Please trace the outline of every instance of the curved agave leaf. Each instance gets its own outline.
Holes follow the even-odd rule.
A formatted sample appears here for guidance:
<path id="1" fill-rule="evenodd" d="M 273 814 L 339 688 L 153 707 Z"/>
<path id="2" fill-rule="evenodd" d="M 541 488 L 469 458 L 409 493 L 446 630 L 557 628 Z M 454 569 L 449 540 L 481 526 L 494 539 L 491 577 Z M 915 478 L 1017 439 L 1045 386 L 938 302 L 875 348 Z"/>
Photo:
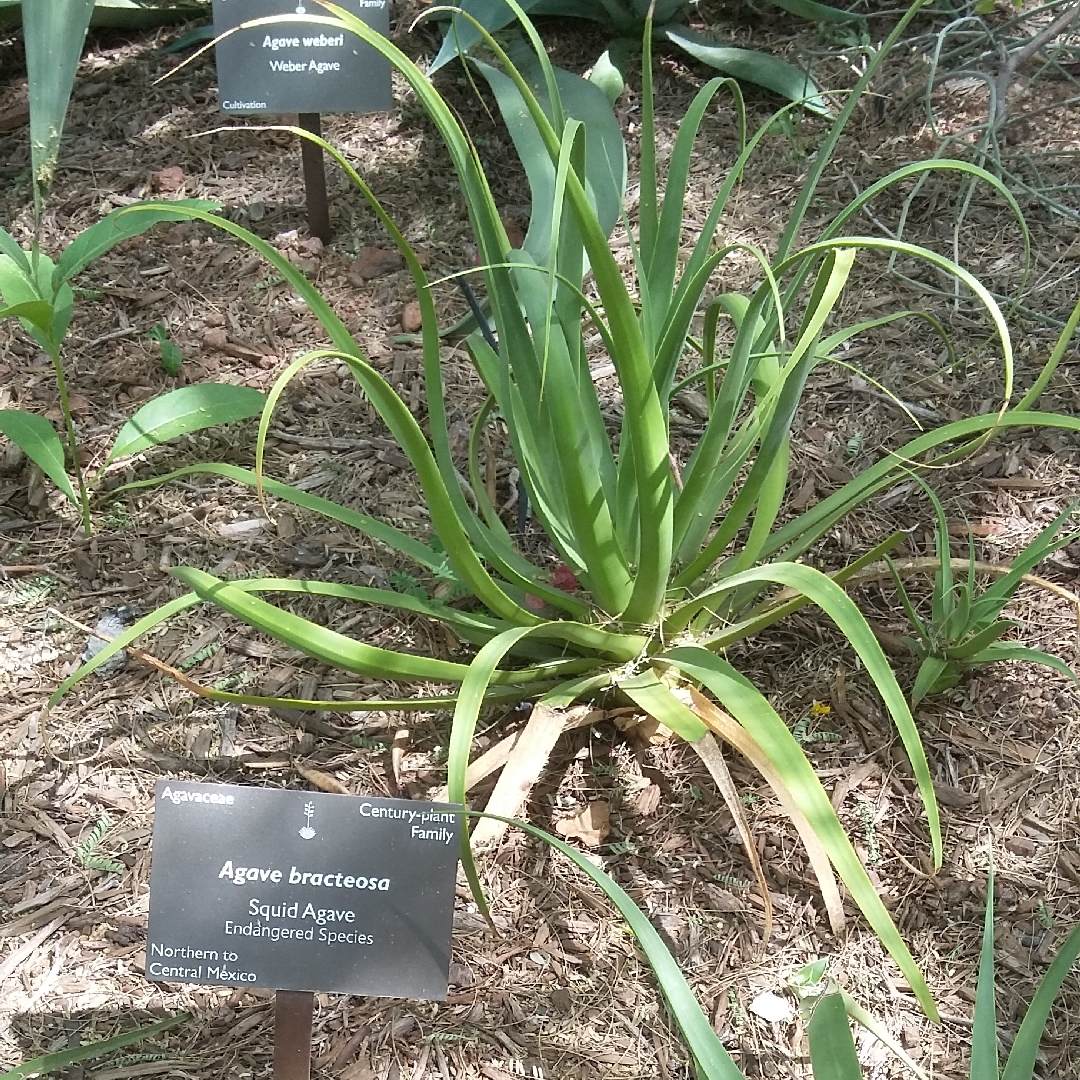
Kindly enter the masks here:
<path id="1" fill-rule="evenodd" d="M 678 625 L 689 613 L 709 603 L 710 599 L 754 581 L 778 583 L 794 589 L 808 597 L 832 619 L 858 654 L 875 684 L 893 719 L 909 758 L 926 811 L 931 835 L 935 867 L 940 867 L 942 860 L 942 842 L 939 812 L 924 748 L 907 703 L 881 647 L 862 614 L 841 587 L 820 571 L 805 565 L 790 563 L 775 563 L 743 571 L 723 581 L 677 609 L 672 626 Z"/>
<path id="2" fill-rule="evenodd" d="M 807 1033 L 814 1080 L 862 1080 L 862 1072 L 848 1020 L 848 1016 L 843 997 L 839 990 L 825 992 L 814 1006 Z"/>
<path id="3" fill-rule="evenodd" d="M 621 128 L 601 87 L 557 66 L 554 72 L 560 98 L 567 117 L 581 121 L 587 127 L 585 177 L 602 229 L 609 236 L 621 216 L 627 176 L 627 156 Z M 474 64 L 490 85 L 528 178 L 532 202 L 528 230 L 523 247 L 541 266 L 549 264 L 549 255 L 556 170 L 533 120 L 512 80 L 490 65 L 474 59 Z M 531 79 L 538 101 L 550 117 L 552 113 L 546 90 Z"/>
<path id="4" fill-rule="evenodd" d="M 771 557 L 782 551 L 785 560 L 796 558 L 851 509 L 891 485 L 899 474 L 910 471 L 913 462 L 918 462 L 924 454 L 952 442 L 960 443 L 960 447 L 942 452 L 927 464 L 939 466 L 970 454 L 972 437 L 983 436 L 997 428 L 1030 427 L 1080 431 L 1080 418 L 1047 412 L 1012 410 L 1003 414 L 980 415 L 949 423 L 920 436 L 873 464 L 844 486 L 777 530 L 763 548 L 762 558 Z"/>
<path id="5" fill-rule="evenodd" d="M 441 47 L 429 69 L 429 75 L 434 73 L 457 56 L 465 54 L 482 40 L 480 32 L 470 20 L 455 13 L 446 29 Z M 505 0 L 458 0 L 454 7 L 460 11 L 469 14 L 491 33 L 516 21 L 517 16 Z M 540 0 L 519 0 L 522 9 L 528 11 L 536 7 Z"/>
<path id="6" fill-rule="evenodd" d="M 1076 925 L 1062 945 L 1040 983 L 1018 1031 L 1000 1080 L 1029 1080 L 1033 1077 L 1040 1044 L 1053 1003 L 1062 985 L 1080 954 L 1080 925 Z M 996 1042 L 996 1030 L 990 1033 Z"/>
<path id="7" fill-rule="evenodd" d="M 520 829 L 545 843 L 569 859 L 599 886 L 624 918 L 641 947 L 656 977 L 667 1004 L 689 1047 L 702 1080 L 746 1080 L 745 1074 L 737 1068 L 720 1041 L 669 950 L 645 914 L 624 890 L 589 857 L 558 838 L 524 821 L 482 814 Z"/>
<path id="8" fill-rule="evenodd" d="M 482 647 L 469 665 L 461 684 L 451 726 L 447 764 L 447 797 L 450 802 L 466 806 L 466 776 L 472 740 L 480 710 L 487 698 L 490 686 L 498 682 L 498 665 L 508 653 L 527 637 L 542 632 L 547 636 L 572 640 L 564 623 L 551 623 L 541 627 L 514 627 L 499 634 Z M 476 868 L 468 831 L 461 832 L 461 862 L 475 900 L 486 915 L 487 906 Z"/>
<path id="9" fill-rule="evenodd" d="M 937 1010 L 924 979 L 872 884 L 848 839 L 815 772 L 791 732 L 757 689 L 725 661 L 695 645 L 671 649 L 657 659 L 668 662 L 691 678 L 707 687 L 717 699 L 750 733 L 776 767 L 827 852 L 837 871 L 870 924 L 907 979 L 927 1016 L 937 1021 Z"/>
<path id="10" fill-rule="evenodd" d="M 176 567 L 170 573 L 195 591 L 201 599 L 214 603 L 239 619 L 318 660 L 347 671 L 379 678 L 461 683 L 472 667 L 426 656 L 401 653 L 360 642 L 270 604 L 202 571 L 189 567 Z M 598 662 L 591 659 L 554 660 L 519 671 L 495 671 L 489 680 L 496 684 L 521 686 L 539 679 L 547 680 L 596 668 Z"/>
<path id="11" fill-rule="evenodd" d="M 789 100 L 800 103 L 808 110 L 823 116 L 831 115 L 825 100 L 809 75 L 783 60 L 769 54 L 720 44 L 706 36 L 683 26 L 661 25 L 655 31 L 657 36 L 672 43 L 702 63 L 737 78 L 771 90 Z"/>
<path id="12" fill-rule="evenodd" d="M 1051 668 L 1074 682 L 1080 682 L 1076 672 L 1056 656 L 1012 642 L 997 641 L 988 646 L 979 653 L 965 660 L 965 666 L 970 666 L 1007 660 L 1012 660 L 1037 664 Z"/>
<path id="13" fill-rule="evenodd" d="M 914 708 L 928 693 L 937 693 L 956 685 L 961 677 L 958 666 L 951 669 L 948 661 L 942 657 L 928 656 L 921 662 L 912 688 L 911 699 Z"/>
<path id="14" fill-rule="evenodd" d="M 914 0 L 911 6 L 906 10 L 880 47 L 874 51 L 857 83 L 846 96 L 843 105 L 833 121 L 825 140 L 815 154 L 787 220 L 786 226 L 776 249 L 776 261 L 784 259 L 794 246 L 822 176 L 830 161 L 853 113 L 867 88 L 894 47 L 927 0 Z"/>

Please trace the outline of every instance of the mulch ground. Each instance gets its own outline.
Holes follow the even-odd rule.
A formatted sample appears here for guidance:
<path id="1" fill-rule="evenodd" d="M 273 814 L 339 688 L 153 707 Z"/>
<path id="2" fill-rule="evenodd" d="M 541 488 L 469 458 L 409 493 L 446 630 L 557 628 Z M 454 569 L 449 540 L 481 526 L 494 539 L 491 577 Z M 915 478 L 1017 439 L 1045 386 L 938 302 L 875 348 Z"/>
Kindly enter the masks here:
<path id="1" fill-rule="evenodd" d="M 143 976 L 153 782 L 162 776 L 305 788 L 299 768 L 326 771 L 352 792 L 430 798 L 444 781 L 447 713 L 292 714 L 208 702 L 134 660 L 112 679 L 88 679 L 46 717 L 42 705 L 85 647 L 84 625 L 122 604 L 147 612 L 181 591 L 167 569 L 185 563 L 228 577 L 270 574 L 384 585 L 405 568 L 363 536 L 287 506 L 260 507 L 252 492 L 204 475 L 97 502 L 94 537 L 82 539 L 73 510 L 5 443 L 0 443 L 0 742 L 3 760 L 0 836 L 0 1062 L 5 1066 L 184 1010 L 191 1021 L 68 1077 L 255 1077 L 269 1073 L 273 1009 L 268 992 L 148 983 Z M 853 916 L 845 941 L 831 937 L 805 852 L 769 790 L 737 757 L 730 764 L 764 861 L 777 917 L 771 941 L 761 941 L 762 906 L 730 816 L 695 756 L 679 743 L 640 741 L 609 719 L 562 739 L 527 810 L 545 828 L 598 800 L 611 807 L 612 836 L 595 854 L 663 932 L 725 1044 L 748 1076 L 809 1076 L 803 1022 L 766 1020 L 754 1005 L 808 960 L 828 954 L 831 972 L 937 1078 L 965 1077 L 989 851 L 997 869 L 999 1012 L 1007 1041 L 1062 937 L 1080 916 L 1080 695 L 1064 678 L 1012 663 L 980 672 L 917 711 L 943 808 L 946 866 L 932 874 L 924 817 L 886 717 L 844 642 L 827 622 L 804 611 L 731 655 L 793 726 L 810 715 L 806 748 L 939 1002 L 944 1024 L 930 1026 L 874 937 Z M 689 1066 L 633 939 L 580 873 L 530 839 L 510 834 L 480 867 L 500 935 L 493 935 L 459 885 L 450 996 L 443 1004 L 316 995 L 315 1075 L 348 1079 L 687 1077 Z M 110 209 L 150 195 L 212 198 L 305 270 L 415 413 L 424 412 L 418 352 L 396 339 L 413 292 L 407 274 L 392 263 L 365 277 L 363 249 L 388 246 L 364 201 L 331 169 L 333 242 L 326 248 L 306 233 L 298 147 L 288 134 L 220 128 L 213 64 L 206 58 L 159 82 L 179 61 L 158 51 L 177 31 L 92 35 L 79 72 L 41 242 L 52 253 Z M 101 461 L 125 416 L 160 391 L 209 379 L 266 389 L 291 358 L 325 342 L 316 322 L 279 277 L 243 246 L 203 225 L 163 226 L 97 260 L 81 278 L 66 364 L 87 462 Z M 1004 379 L 985 315 L 914 264 L 864 256 L 838 315 L 847 322 L 905 307 L 932 312 L 947 324 L 960 362 L 954 367 L 928 324 L 910 320 L 870 332 L 814 377 L 794 427 L 791 508 L 805 507 L 915 432 L 911 414 L 927 425 L 998 407 Z M 1021 388 L 1036 374 L 1075 298 L 1076 225 L 1028 198 L 1034 262 L 1025 279 L 1021 233 L 1002 197 L 983 187 L 965 204 L 961 178 L 937 176 L 883 195 L 849 230 L 879 236 L 907 211 L 903 237 L 955 256 L 1000 296 L 1024 300 L 1011 322 Z M 426 535 L 427 511 L 407 464 L 342 365 L 328 360 L 304 371 L 277 410 L 268 451 L 269 473 Z M 329 118 L 326 131 L 369 182 L 437 278 L 471 264 L 470 234 L 447 160 L 412 96 L 396 84 L 397 109 L 387 116 Z M 1015 553 L 1078 492 L 1080 454 L 1068 435 L 1004 434 L 975 457 L 932 479 L 961 540 L 970 521 L 981 559 L 998 562 Z M 331 701 L 403 692 L 329 671 L 207 608 L 194 608 L 143 641 L 145 649 L 201 684 Z M 918 92 L 857 112 L 807 222 L 807 237 L 866 185 L 937 145 Z M 725 240 L 774 244 L 822 129 L 806 120 L 768 138 L 721 222 Z M 933 521 L 915 484 L 906 484 L 845 519 L 810 556 L 833 568 L 900 527 L 910 532 L 900 555 L 931 555 Z M 510 145 L 457 71 L 439 80 L 476 136 L 506 219 L 527 225 L 528 197 Z M 203 460 L 252 463 L 253 424 L 187 438 L 105 472 L 105 487 Z M 25 336 L 0 326 L 0 403 L 59 417 L 49 363 Z M 381 645 L 439 651 L 447 645 L 421 622 L 306 599 L 294 610 Z M 1077 615 L 1061 599 L 1025 585 L 1011 609 L 1023 642 L 1077 660 Z M 687 216 L 688 231 L 701 222 L 736 148 L 732 110 L 721 104 L 706 118 Z M 0 134 L 0 221 L 24 242 L 31 233 L 27 130 Z M 1039 1071 L 1044 1080 L 1080 1074 L 1080 984 L 1070 975 L 1048 1025 Z M 662 155 L 703 72 L 668 54 L 658 61 Z M 482 396 L 463 348 L 445 346 L 449 417 L 463 438 Z M 1072 115 L 1046 111 L 1018 132 L 1033 152 L 1076 146 Z M 942 85 L 933 96 L 938 121 L 961 131 L 982 106 L 970 86 Z M 0 42 L 0 116 L 18 112 L 26 88 L 15 38 Z M 855 597 L 884 635 L 904 631 L 893 589 L 878 581 Z M 582 70 L 602 48 L 602 36 L 555 34 L 561 60 Z M 1075 412 L 1079 391 L 1071 350 L 1042 405 Z M 185 355 L 179 379 L 167 376 L 149 331 L 160 323 Z M 900 1077 L 904 1069 L 860 1032 L 867 1077 Z M 524 724 L 525 712 L 487 714 L 477 751 Z M 745 23 L 731 32 L 791 50 L 781 24 Z M 1074 589 L 1079 561 L 1068 549 L 1038 572 Z M 639 112 L 633 87 L 619 109 L 633 160 Z M 465 309 L 448 284 L 438 290 L 439 313 L 449 321 Z M 750 260 L 725 264 L 724 289 L 749 283 Z M 399 33 L 414 56 L 430 55 L 433 37 Z M 497 465 L 499 500 L 512 500 L 509 460 Z M 1040 105 L 1064 96 L 1042 82 L 1025 90 Z M 1069 185 L 1073 159 L 1063 154 L 1049 179 Z M 771 102 L 750 93 L 751 121 L 764 120 Z M 821 70 L 845 86 L 851 72 L 836 59 Z M 119 861 L 124 872 L 93 869 L 88 855 Z M 698 421 L 675 409 L 676 441 Z"/>

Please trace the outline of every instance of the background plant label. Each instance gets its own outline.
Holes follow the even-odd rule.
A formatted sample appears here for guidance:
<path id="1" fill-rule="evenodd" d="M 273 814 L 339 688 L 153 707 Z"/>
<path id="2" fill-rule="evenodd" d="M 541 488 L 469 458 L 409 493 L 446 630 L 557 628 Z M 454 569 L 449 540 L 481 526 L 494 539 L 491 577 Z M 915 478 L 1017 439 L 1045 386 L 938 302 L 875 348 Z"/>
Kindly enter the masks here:
<path id="1" fill-rule="evenodd" d="M 318 23 L 296 21 L 239 30 L 215 45 L 220 108 L 229 113 L 320 113 L 390 111 L 392 105 L 390 62 L 350 32 Z M 331 13 L 311 0 L 292 3 L 287 0 L 213 0 L 214 29 L 218 35 L 249 21 L 276 15 L 327 16 Z M 384 35 L 389 34 L 389 0 L 337 0 L 338 4 Z"/>
<path id="2" fill-rule="evenodd" d="M 453 805 L 229 785 L 160 781 L 156 785 L 146 966 L 148 980 L 433 999 L 446 997 L 460 820 Z"/>

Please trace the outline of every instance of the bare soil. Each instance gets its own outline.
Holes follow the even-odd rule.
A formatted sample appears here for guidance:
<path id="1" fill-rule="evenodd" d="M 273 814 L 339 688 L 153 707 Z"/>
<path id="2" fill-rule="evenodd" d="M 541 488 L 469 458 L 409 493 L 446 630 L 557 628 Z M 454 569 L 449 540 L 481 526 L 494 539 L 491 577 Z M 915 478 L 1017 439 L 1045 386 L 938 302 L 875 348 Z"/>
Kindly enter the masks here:
<path id="1" fill-rule="evenodd" d="M 190 1022 L 68 1077 L 255 1077 L 269 1074 L 273 1014 L 268 992 L 148 983 L 143 976 L 153 782 L 162 776 L 306 787 L 297 767 L 324 770 L 353 792 L 427 798 L 444 782 L 447 713 L 295 714 L 217 705 L 132 660 L 116 677 L 86 681 L 45 718 L 42 706 L 86 645 L 82 625 L 123 603 L 147 612 L 181 591 L 167 569 L 185 563 L 225 576 L 317 574 L 344 582 L 384 584 L 403 567 L 364 536 L 271 501 L 269 520 L 251 491 L 202 475 L 96 502 L 94 538 L 82 539 L 73 510 L 3 441 L 0 448 L 0 746 L 4 747 L 0 833 L 0 1064 L 6 1066 L 186 1009 Z M 807 961 L 828 954 L 832 973 L 937 1078 L 965 1077 L 989 851 L 997 868 L 999 1011 L 1008 1040 L 1059 942 L 1080 916 L 1080 698 L 1071 683 L 1042 669 L 1009 664 L 982 671 L 917 711 L 943 808 L 946 866 L 932 874 L 925 819 L 892 729 L 843 640 L 825 619 L 803 612 L 732 655 L 793 726 L 819 701 L 806 748 L 931 985 L 944 1020 L 933 1027 L 853 909 L 847 940 L 832 939 L 805 852 L 768 788 L 739 758 L 730 762 L 765 864 L 777 918 L 771 941 L 761 941 L 762 904 L 729 814 L 695 756 L 679 743 L 639 741 L 608 719 L 561 741 L 527 810 L 545 828 L 598 800 L 611 806 L 613 834 L 594 854 L 654 918 L 735 1060 L 748 1076 L 809 1077 L 803 1023 L 764 1020 L 751 1006 Z M 316 995 L 315 1076 L 363 1080 L 538 1077 L 686 1078 L 691 1066 L 627 929 L 571 865 L 513 834 L 481 866 L 501 936 L 493 936 L 459 887 L 450 998 L 439 1004 Z M 389 246 L 361 197 L 330 169 L 334 241 L 325 248 L 306 233 L 298 147 L 291 135 L 245 129 L 217 113 L 214 64 L 206 57 L 161 82 L 178 60 L 159 51 L 177 32 L 93 35 L 80 68 L 41 242 L 52 253 L 111 208 L 154 194 L 212 199 L 302 266 L 416 413 L 424 411 L 418 352 L 396 339 L 412 288 L 403 269 L 364 279 L 355 265 L 364 248 Z M 100 258 L 81 278 L 66 364 L 87 462 L 101 461 L 124 418 L 151 395 L 206 379 L 266 388 L 293 357 L 325 342 L 313 317 L 257 255 L 207 226 L 166 225 Z M 915 432 L 911 418 L 874 384 L 897 396 L 927 425 L 999 407 L 1005 380 L 985 314 L 910 263 L 863 255 L 839 316 L 849 322 L 906 307 L 934 313 L 948 325 L 958 364 L 926 323 L 910 320 L 865 334 L 838 365 L 818 370 L 796 422 L 790 500 L 803 507 Z M 1011 319 L 1018 387 L 1031 383 L 1075 299 L 1076 223 L 1024 200 L 1034 257 L 1025 279 L 1022 234 L 1003 197 L 984 185 L 962 210 L 963 178 L 942 175 L 883 194 L 849 231 L 882 236 L 911 199 L 903 237 L 956 257 L 999 296 L 1024 300 Z M 342 366 L 325 361 L 295 380 L 274 421 L 269 473 L 426 535 L 427 511 L 406 462 Z M 403 83 L 389 116 L 327 118 L 329 138 L 346 153 L 438 277 L 471 264 L 470 233 L 448 160 Z M 1080 456 L 1070 435 L 1003 433 L 981 453 L 932 479 L 962 537 L 970 521 L 983 560 L 1007 560 L 1077 494 Z M 173 620 L 142 645 L 199 683 L 328 700 L 403 693 L 330 672 L 204 606 Z M 860 189 L 937 145 L 918 96 L 893 91 L 856 113 L 809 216 L 808 238 Z M 807 119 L 767 139 L 720 225 L 724 240 L 774 245 L 823 129 Z M 850 516 L 810 556 L 834 567 L 900 527 L 910 531 L 901 555 L 932 554 L 932 522 L 924 497 L 909 483 Z M 506 218 L 525 226 L 529 200 L 511 146 L 455 68 L 438 79 L 476 136 Z M 0 403 L 59 417 L 49 364 L 27 337 L 0 326 Z M 203 460 L 252 463 L 253 425 L 192 436 L 107 473 L 107 486 Z M 296 610 L 379 644 L 438 651 L 447 648 L 422 622 L 306 600 Z M 1023 642 L 1077 660 L 1077 613 L 1059 598 L 1025 586 L 1011 610 Z M 736 152 L 734 113 L 722 102 L 706 118 L 686 223 L 691 237 Z M 1070 975 L 1049 1022 L 1038 1074 L 1045 1080 L 1080 1076 L 1080 983 Z M 23 242 L 32 234 L 26 127 L 0 134 L 0 220 Z M 661 157 L 704 71 L 668 53 L 658 59 Z M 463 349 L 449 343 L 444 357 L 451 419 L 465 431 L 482 397 Z M 16 40 L 0 41 L 0 116 L 25 102 L 25 74 Z M 1075 113 L 1048 111 L 1017 135 L 1043 147 L 1076 147 Z M 855 597 L 884 634 L 904 631 L 894 590 L 879 582 Z M 781 20 L 747 19 L 723 31 L 788 52 L 801 46 Z M 581 71 L 601 49 L 603 36 L 554 28 L 559 59 Z M 935 108 L 959 131 L 980 106 L 961 85 L 935 90 Z M 1071 349 L 1042 403 L 1068 413 L 1077 409 L 1076 353 Z M 185 355 L 179 379 L 166 376 L 148 331 L 162 323 Z M 110 825 L 95 853 L 123 863 L 123 874 L 89 868 L 77 847 L 106 816 Z M 905 1075 L 880 1046 L 859 1034 L 867 1077 Z M 525 711 L 489 714 L 477 751 L 524 723 Z M 1067 551 L 1038 573 L 1075 589 L 1078 562 Z M 634 161 L 640 101 L 631 87 L 619 110 Z M 717 288 L 740 288 L 752 280 L 752 262 L 732 260 Z M 835 51 L 818 76 L 844 87 L 853 77 Z M 413 56 L 431 56 L 433 36 L 397 31 Z M 910 57 L 897 56 L 888 85 L 913 86 Z M 465 308 L 449 284 L 437 293 L 448 322 Z M 750 92 L 751 123 L 763 121 L 774 102 Z M 1072 184 L 1073 158 L 1062 156 L 1050 181 Z M 499 464 L 500 498 L 510 498 L 508 461 Z M 902 680 L 914 676 L 910 659 L 896 655 Z"/>

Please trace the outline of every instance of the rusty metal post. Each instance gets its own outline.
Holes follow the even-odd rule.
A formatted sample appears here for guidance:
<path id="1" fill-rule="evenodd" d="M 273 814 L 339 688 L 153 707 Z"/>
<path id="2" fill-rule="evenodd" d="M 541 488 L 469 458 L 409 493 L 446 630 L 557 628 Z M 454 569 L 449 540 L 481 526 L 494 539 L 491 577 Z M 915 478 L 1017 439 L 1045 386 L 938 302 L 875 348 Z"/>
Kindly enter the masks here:
<path id="1" fill-rule="evenodd" d="M 277 990 L 275 994 L 275 1016 L 273 1080 L 310 1080 L 310 1067 L 314 994 L 307 991 Z"/>
<path id="2" fill-rule="evenodd" d="M 309 230 L 324 243 L 329 243 L 331 234 L 323 152 L 321 147 L 305 138 L 301 138 L 301 147 Z M 320 113 L 299 113 L 297 126 L 315 135 L 321 135 Z"/>

